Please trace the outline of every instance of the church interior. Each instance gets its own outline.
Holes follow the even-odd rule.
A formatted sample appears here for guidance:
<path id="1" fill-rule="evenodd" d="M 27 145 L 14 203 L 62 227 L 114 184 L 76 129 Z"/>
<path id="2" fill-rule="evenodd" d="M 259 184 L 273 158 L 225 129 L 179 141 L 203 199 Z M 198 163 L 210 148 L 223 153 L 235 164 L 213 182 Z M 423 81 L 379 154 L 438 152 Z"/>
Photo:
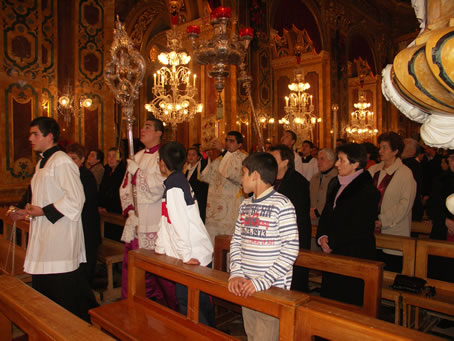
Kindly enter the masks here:
<path id="1" fill-rule="evenodd" d="M 247 153 L 260 150 L 266 144 L 277 145 L 287 129 L 295 131 L 298 137 L 296 148 L 300 149 L 302 141 L 309 140 L 319 149 L 336 147 L 336 140 L 377 143 L 377 136 L 391 130 L 404 138 L 410 137 L 435 148 L 454 149 L 454 2 L 447 0 L 100 0 L 1 0 L 2 33 L 0 39 L 3 66 L 0 70 L 0 103 L 3 113 L 0 117 L 0 204 L 6 207 L 19 201 L 29 185 L 39 156 L 29 147 L 29 123 L 38 116 L 53 117 L 61 125 L 60 144 L 63 148 L 76 142 L 91 150 L 102 150 L 106 155 L 109 149 L 116 148 L 126 158 L 128 138 L 139 138 L 142 126 L 149 117 L 160 118 L 165 124 L 164 142 L 177 141 L 187 148 L 195 144 L 210 147 L 215 139 L 223 141 L 230 130 L 240 131 L 244 138 L 242 149 Z M 432 336 L 408 332 L 373 321 L 370 317 L 355 322 L 355 315 L 347 315 L 343 329 L 354 323 L 374 325 L 385 339 L 406 340 Z M 291 311 L 297 299 L 276 294 L 285 306 L 271 309 Z M 450 283 L 449 307 L 442 311 L 452 319 L 454 315 L 454 289 Z M 299 330 L 290 328 L 281 339 L 292 340 Z M 425 45 L 439 47 L 439 54 L 428 55 Z M 327 303 L 322 302 L 306 309 L 320 312 Z M 259 299 L 258 307 L 273 299 L 265 295 Z M 324 329 L 322 315 L 318 323 L 313 319 L 314 328 Z M 142 264 L 137 278 L 151 268 Z M 206 339 L 224 339 L 216 333 Z M 402 306 L 401 295 L 393 302 Z M 4 317 L 0 312 L 0 332 Z M 179 276 L 166 268 L 170 276 Z M 184 321 L 183 326 L 189 330 L 191 326 Z M 334 333 L 326 338 L 338 339 Z M 295 319 L 300 314 L 292 310 Z M 281 320 L 290 317 L 282 313 Z M 454 254 L 453 247 L 446 254 Z M 213 25 L 220 20 L 224 25 Z M 197 285 L 208 285 L 201 280 Z"/>
<path id="2" fill-rule="evenodd" d="M 64 2 L 45 0 L 37 2 L 5 1 L 2 10 L 3 30 L 2 41 L 3 67 L 0 73 L 0 82 L 4 95 L 0 99 L 4 112 L 1 119 L 2 145 L 0 190 L 3 203 L 18 201 L 31 176 L 36 159 L 28 145 L 28 122 L 39 116 L 52 116 L 62 125 L 61 144 L 66 145 L 76 141 L 91 149 L 107 150 L 118 145 L 127 134 L 121 107 L 105 80 L 106 67 L 112 59 L 110 51 L 114 37 L 115 21 L 117 16 L 145 61 L 145 73 L 134 104 L 134 136 L 138 138 L 140 126 L 149 113 L 144 106 L 153 100 L 153 76 L 162 66 L 157 57 L 162 52 L 169 52 L 165 33 L 172 28 L 180 33 L 182 48 L 190 57 L 194 50 L 186 32 L 188 26 L 200 26 L 200 40 L 208 40 L 214 33 L 209 21 L 211 10 L 221 5 L 232 8 L 236 31 L 249 27 L 253 29 L 253 38 L 245 54 L 246 73 L 251 77 L 250 92 L 251 102 L 240 80 L 239 65 L 226 64 L 230 75 L 222 80 L 224 87 L 219 94 L 215 87 L 215 79 L 208 76 L 209 65 L 199 65 L 194 57 L 187 66 L 197 76 L 195 86 L 198 92 L 194 99 L 204 107 L 188 121 L 168 124 L 167 140 L 176 140 L 187 146 L 197 143 L 206 143 L 217 137 L 222 137 L 230 130 L 240 130 L 245 137 L 244 150 L 253 150 L 260 141 L 253 115 L 257 119 L 262 139 L 274 143 L 278 142 L 285 128 L 279 121 L 285 117 L 285 97 L 289 95 L 288 86 L 299 73 L 310 86 L 307 92 L 313 104 L 311 114 L 316 122 L 310 130 L 301 129 L 301 140 L 310 139 L 320 148 L 333 146 L 334 137 L 350 139 L 347 132 L 354 106 L 362 98 L 370 104 L 369 111 L 374 113 L 371 128 L 378 132 L 365 138 L 372 141 L 383 131 L 394 131 L 405 137 L 418 137 L 420 124 L 409 119 L 384 97 L 381 90 L 382 69 L 393 62 L 395 56 L 419 35 L 420 27 L 410 1 L 392 0 L 360 1 L 301 1 L 144 1 L 74 1 Z M 453 9 L 449 1 L 430 1 L 433 21 L 438 26 L 446 27 Z M 67 109 L 58 102 L 64 96 L 69 97 L 72 105 Z M 172 20 L 171 6 L 176 6 L 178 12 Z M 88 108 L 83 105 L 87 99 L 92 103 Z M 219 96 L 222 101 L 220 111 L 218 107 Z"/>

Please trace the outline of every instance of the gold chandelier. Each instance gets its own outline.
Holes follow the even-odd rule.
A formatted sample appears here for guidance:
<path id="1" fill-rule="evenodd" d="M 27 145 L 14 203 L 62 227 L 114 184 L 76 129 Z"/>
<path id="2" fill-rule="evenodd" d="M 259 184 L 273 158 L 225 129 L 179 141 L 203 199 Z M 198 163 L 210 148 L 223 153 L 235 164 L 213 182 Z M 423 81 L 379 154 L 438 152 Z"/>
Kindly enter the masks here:
<path id="1" fill-rule="evenodd" d="M 231 20 L 232 12 L 230 8 L 226 7 L 218 7 L 211 12 L 210 17 L 210 23 L 214 29 L 214 35 L 210 40 L 204 41 L 199 41 L 200 30 L 200 26 L 191 25 L 187 27 L 187 33 L 189 38 L 192 42 L 195 60 L 202 65 L 210 65 L 208 72 L 208 76 L 215 79 L 215 86 L 218 92 L 218 117 L 222 115 L 222 102 L 220 94 L 225 86 L 225 80 L 230 74 L 230 65 L 240 65 L 244 60 L 249 44 L 253 37 L 253 28 L 244 28 L 240 30 L 239 38 L 236 29 L 236 19 Z M 229 34 L 229 27 L 231 31 Z"/>
<path id="2" fill-rule="evenodd" d="M 304 77 L 302 72 L 298 72 L 295 76 L 294 82 L 288 85 L 289 90 L 291 91 L 289 96 L 285 96 L 285 103 L 284 110 L 286 115 L 279 120 L 279 124 L 281 124 L 293 131 L 304 138 L 313 141 L 313 127 L 323 120 L 314 113 L 313 96 L 306 91 L 311 87 L 309 83 L 304 81 Z"/>
<path id="3" fill-rule="evenodd" d="M 375 128 L 374 112 L 369 111 L 368 108 L 370 108 L 371 104 L 367 102 L 365 97 L 363 93 L 359 93 L 359 102 L 354 104 L 354 108 L 357 109 L 351 113 L 350 122 L 349 126 L 345 129 L 347 134 L 355 141 L 361 141 L 369 138 L 374 136 L 378 133 L 378 129 Z"/>
<path id="4" fill-rule="evenodd" d="M 191 72 L 187 65 L 192 58 L 185 52 L 182 52 L 182 42 L 181 38 L 182 34 L 173 27 L 171 30 L 166 32 L 167 38 L 167 46 L 171 51 L 167 53 L 164 52 L 159 54 L 158 59 L 163 66 L 153 75 L 154 81 L 152 92 L 154 96 L 153 100 L 149 103 L 145 104 L 145 109 L 153 114 L 157 118 L 171 125 L 175 130 L 176 124 L 191 120 L 196 114 L 203 111 L 203 105 L 197 101 L 198 90 L 196 86 L 196 73 L 191 76 Z"/>

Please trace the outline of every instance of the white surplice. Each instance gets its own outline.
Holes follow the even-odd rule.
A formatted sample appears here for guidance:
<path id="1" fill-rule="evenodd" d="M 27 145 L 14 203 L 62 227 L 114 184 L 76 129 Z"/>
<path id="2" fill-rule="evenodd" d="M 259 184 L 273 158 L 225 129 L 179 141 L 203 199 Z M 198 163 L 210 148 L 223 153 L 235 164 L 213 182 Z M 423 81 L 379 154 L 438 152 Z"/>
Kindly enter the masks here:
<path id="1" fill-rule="evenodd" d="M 43 207 L 52 204 L 63 216 L 54 223 L 50 222 L 45 216 L 35 217 L 31 220 L 29 238 L 24 266 L 24 271 L 31 274 L 49 274 L 70 272 L 76 270 L 81 262 L 86 262 L 84 239 L 81 218 L 81 214 L 85 198 L 78 167 L 68 155 L 60 150 L 50 156 L 43 168 L 39 168 L 40 162 L 36 166 L 35 173 L 31 181 L 32 205 Z"/>

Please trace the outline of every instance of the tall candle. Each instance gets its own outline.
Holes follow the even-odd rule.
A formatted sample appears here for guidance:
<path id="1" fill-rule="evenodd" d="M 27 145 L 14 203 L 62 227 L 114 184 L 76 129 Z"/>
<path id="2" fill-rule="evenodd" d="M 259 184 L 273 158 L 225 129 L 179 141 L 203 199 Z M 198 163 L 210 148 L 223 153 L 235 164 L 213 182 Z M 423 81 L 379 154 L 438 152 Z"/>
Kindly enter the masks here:
<path id="1" fill-rule="evenodd" d="M 156 73 L 154 73 L 154 86 L 156 86 Z"/>
<path id="2" fill-rule="evenodd" d="M 193 81 L 193 85 L 195 88 L 196 84 L 196 74 L 194 74 Z"/>

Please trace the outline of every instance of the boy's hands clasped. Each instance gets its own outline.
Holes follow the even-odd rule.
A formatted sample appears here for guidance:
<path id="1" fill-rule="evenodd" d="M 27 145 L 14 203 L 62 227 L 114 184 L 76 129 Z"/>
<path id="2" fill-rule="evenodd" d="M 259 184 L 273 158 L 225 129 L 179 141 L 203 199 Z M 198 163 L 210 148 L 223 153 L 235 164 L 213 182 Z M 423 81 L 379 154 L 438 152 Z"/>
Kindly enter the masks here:
<path id="1" fill-rule="evenodd" d="M 229 280 L 228 285 L 228 290 L 232 293 L 237 296 L 249 297 L 250 296 L 256 292 L 256 290 L 251 280 L 247 280 L 246 278 L 240 277 L 236 277 Z"/>

